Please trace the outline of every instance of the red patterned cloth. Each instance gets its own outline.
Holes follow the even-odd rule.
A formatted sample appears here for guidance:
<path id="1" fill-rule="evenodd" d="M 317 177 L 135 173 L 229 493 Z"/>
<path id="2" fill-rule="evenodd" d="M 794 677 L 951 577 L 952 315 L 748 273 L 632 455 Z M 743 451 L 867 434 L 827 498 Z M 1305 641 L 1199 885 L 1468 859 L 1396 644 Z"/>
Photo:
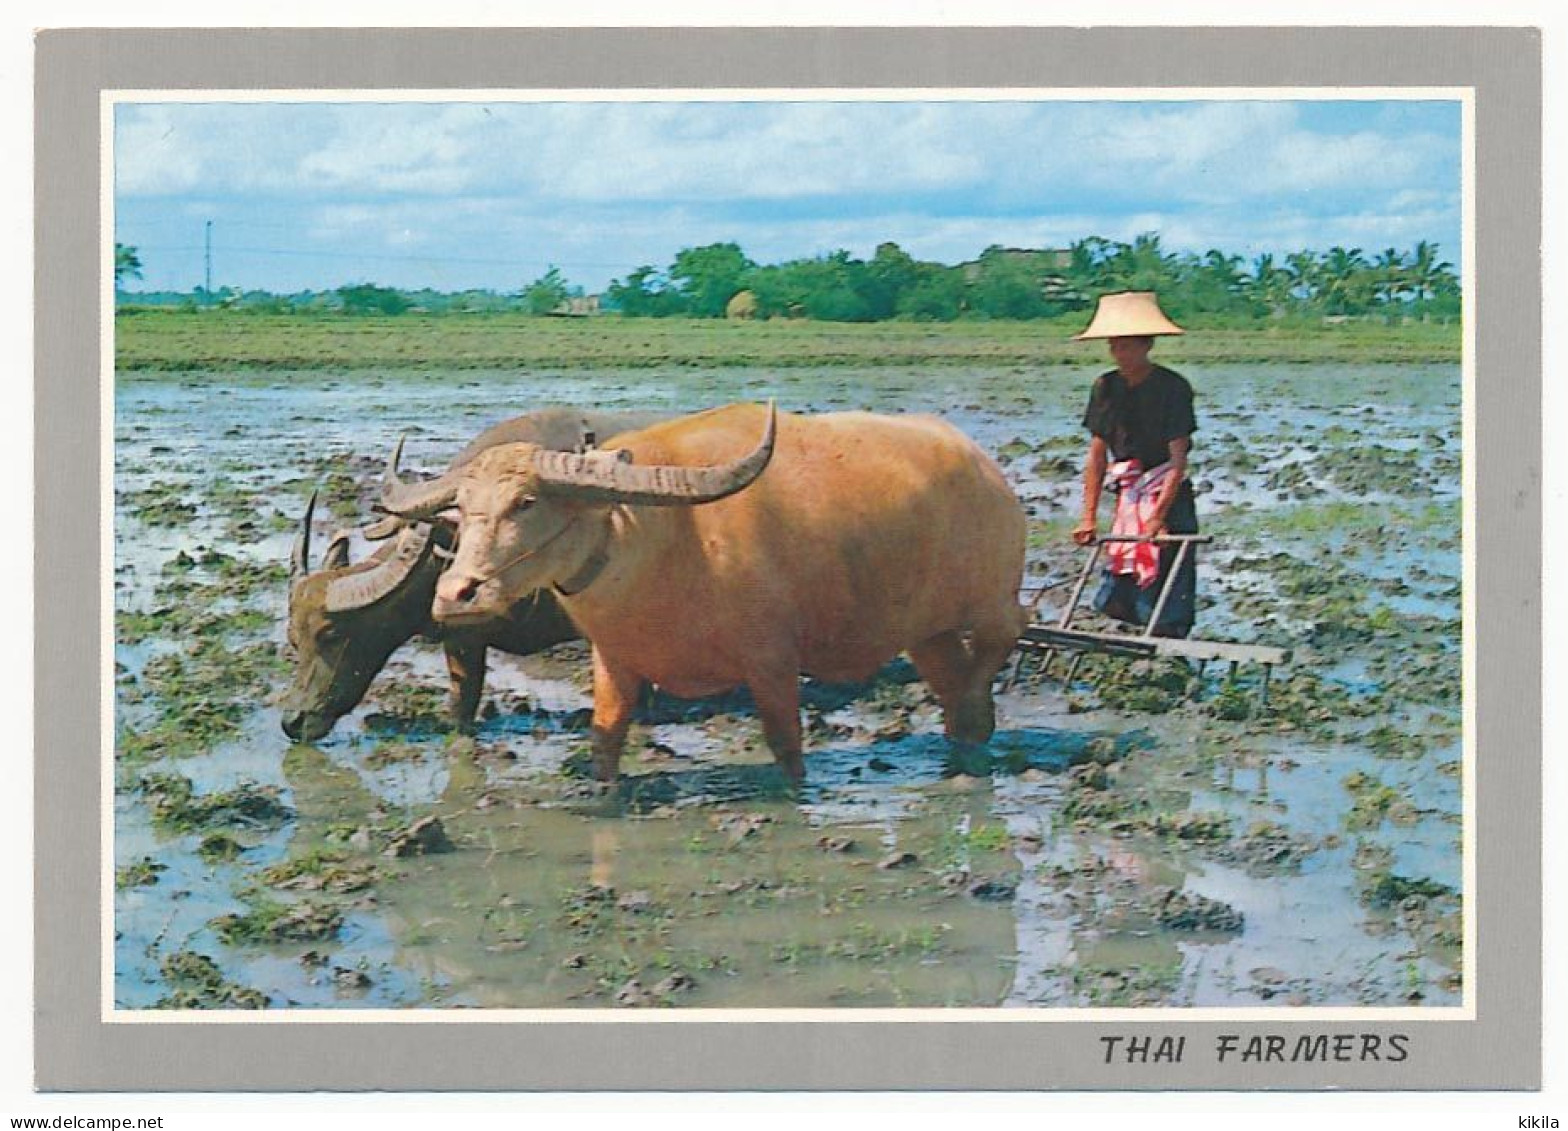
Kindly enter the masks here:
<path id="1" fill-rule="evenodd" d="M 1153 530 L 1159 500 L 1166 481 L 1173 471 L 1171 464 L 1165 463 L 1145 472 L 1137 459 L 1115 462 L 1107 470 L 1108 479 L 1118 498 L 1111 531 L 1111 535 L 1144 537 Z M 1110 542 L 1106 546 L 1108 572 L 1118 575 L 1133 575 L 1138 588 L 1149 588 L 1159 575 L 1161 546 L 1153 541 L 1137 542 Z"/>

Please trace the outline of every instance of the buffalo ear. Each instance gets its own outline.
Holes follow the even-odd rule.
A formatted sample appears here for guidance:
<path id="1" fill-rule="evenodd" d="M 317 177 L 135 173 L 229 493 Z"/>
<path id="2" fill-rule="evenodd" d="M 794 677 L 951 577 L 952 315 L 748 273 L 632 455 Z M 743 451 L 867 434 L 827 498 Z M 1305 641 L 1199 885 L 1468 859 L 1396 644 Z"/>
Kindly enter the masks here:
<path id="1" fill-rule="evenodd" d="M 334 533 L 325 552 L 322 565 L 322 569 L 341 569 L 350 564 L 350 547 L 351 533 L 345 530 L 341 530 Z"/>

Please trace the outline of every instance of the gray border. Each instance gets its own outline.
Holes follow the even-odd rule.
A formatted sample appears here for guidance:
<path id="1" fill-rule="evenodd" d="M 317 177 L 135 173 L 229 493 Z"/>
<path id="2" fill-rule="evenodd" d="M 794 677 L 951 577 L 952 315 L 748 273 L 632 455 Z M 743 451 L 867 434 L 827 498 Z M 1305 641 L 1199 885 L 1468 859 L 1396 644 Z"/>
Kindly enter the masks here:
<path id="1" fill-rule="evenodd" d="M 1541 1015 L 1540 426 L 1541 39 L 1537 29 L 790 29 L 298 30 L 76 30 L 43 32 L 36 41 L 36 720 L 36 1086 L 53 1090 L 424 1089 L 834 1089 L 1539 1088 Z M 1477 88 L 1477 526 L 1477 726 L 1478 940 L 1475 1021 L 1116 1024 L 1088 1021 L 1021 1023 L 415 1023 L 106 1025 L 99 1020 L 99 679 L 81 659 L 99 652 L 98 501 L 99 90 L 116 88 L 983 87 L 1108 86 L 1463 86 Z M 1101 1064 L 1101 1034 L 1188 1035 L 1190 1050 L 1208 1050 L 1216 1034 L 1304 1031 L 1411 1033 L 1404 1064 L 1220 1066 L 1207 1057 L 1135 1070 Z"/>

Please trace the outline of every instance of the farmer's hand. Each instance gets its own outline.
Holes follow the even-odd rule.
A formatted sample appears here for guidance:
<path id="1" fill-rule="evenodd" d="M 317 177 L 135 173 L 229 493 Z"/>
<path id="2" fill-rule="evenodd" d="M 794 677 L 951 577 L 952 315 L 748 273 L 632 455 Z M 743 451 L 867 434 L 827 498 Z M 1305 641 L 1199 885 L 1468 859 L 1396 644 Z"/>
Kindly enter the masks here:
<path id="1" fill-rule="evenodd" d="M 1092 544 L 1096 536 L 1096 523 L 1091 517 L 1081 521 L 1079 525 L 1072 531 L 1071 537 L 1076 544 L 1083 546 Z"/>
<path id="2" fill-rule="evenodd" d="M 1159 518 L 1153 518 L 1150 523 L 1149 528 L 1145 531 L 1143 536 L 1146 541 L 1156 541 L 1164 536 L 1168 533 L 1165 521 Z"/>

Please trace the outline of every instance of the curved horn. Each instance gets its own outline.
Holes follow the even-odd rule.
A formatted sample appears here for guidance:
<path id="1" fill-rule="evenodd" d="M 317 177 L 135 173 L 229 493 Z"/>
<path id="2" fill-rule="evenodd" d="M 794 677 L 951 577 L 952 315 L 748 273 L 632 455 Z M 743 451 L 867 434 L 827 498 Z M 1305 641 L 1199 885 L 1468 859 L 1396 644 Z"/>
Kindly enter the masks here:
<path id="1" fill-rule="evenodd" d="M 431 543 L 431 527 L 419 525 L 406 527 L 401 533 L 390 554 L 366 569 L 355 571 L 327 582 L 323 606 L 329 614 L 367 607 L 384 599 L 408 577 L 424 558 Z"/>
<path id="2" fill-rule="evenodd" d="M 297 536 L 293 546 L 290 562 L 290 576 L 302 576 L 309 572 L 309 552 L 311 536 L 311 526 L 319 490 L 313 490 L 304 513 L 300 532 Z"/>
<path id="3" fill-rule="evenodd" d="M 399 477 L 397 469 L 406 435 L 400 438 L 389 460 L 384 477 L 380 509 L 399 518 L 418 520 L 427 519 L 450 506 L 456 497 L 455 477 L 450 473 L 437 479 L 421 483 L 405 483 Z"/>
<path id="4" fill-rule="evenodd" d="M 543 486 L 575 498 L 640 505 L 695 505 L 719 500 L 746 488 L 764 469 L 772 457 L 776 436 L 776 408 L 770 400 L 764 434 L 753 452 L 731 463 L 702 467 L 668 466 L 635 466 L 623 458 L 606 458 L 607 454 L 581 454 L 541 450 L 533 456 L 533 466 Z"/>
<path id="5" fill-rule="evenodd" d="M 407 525 L 406 521 L 396 515 L 388 515 L 360 529 L 361 537 L 368 541 L 382 541 L 395 535 Z"/>

